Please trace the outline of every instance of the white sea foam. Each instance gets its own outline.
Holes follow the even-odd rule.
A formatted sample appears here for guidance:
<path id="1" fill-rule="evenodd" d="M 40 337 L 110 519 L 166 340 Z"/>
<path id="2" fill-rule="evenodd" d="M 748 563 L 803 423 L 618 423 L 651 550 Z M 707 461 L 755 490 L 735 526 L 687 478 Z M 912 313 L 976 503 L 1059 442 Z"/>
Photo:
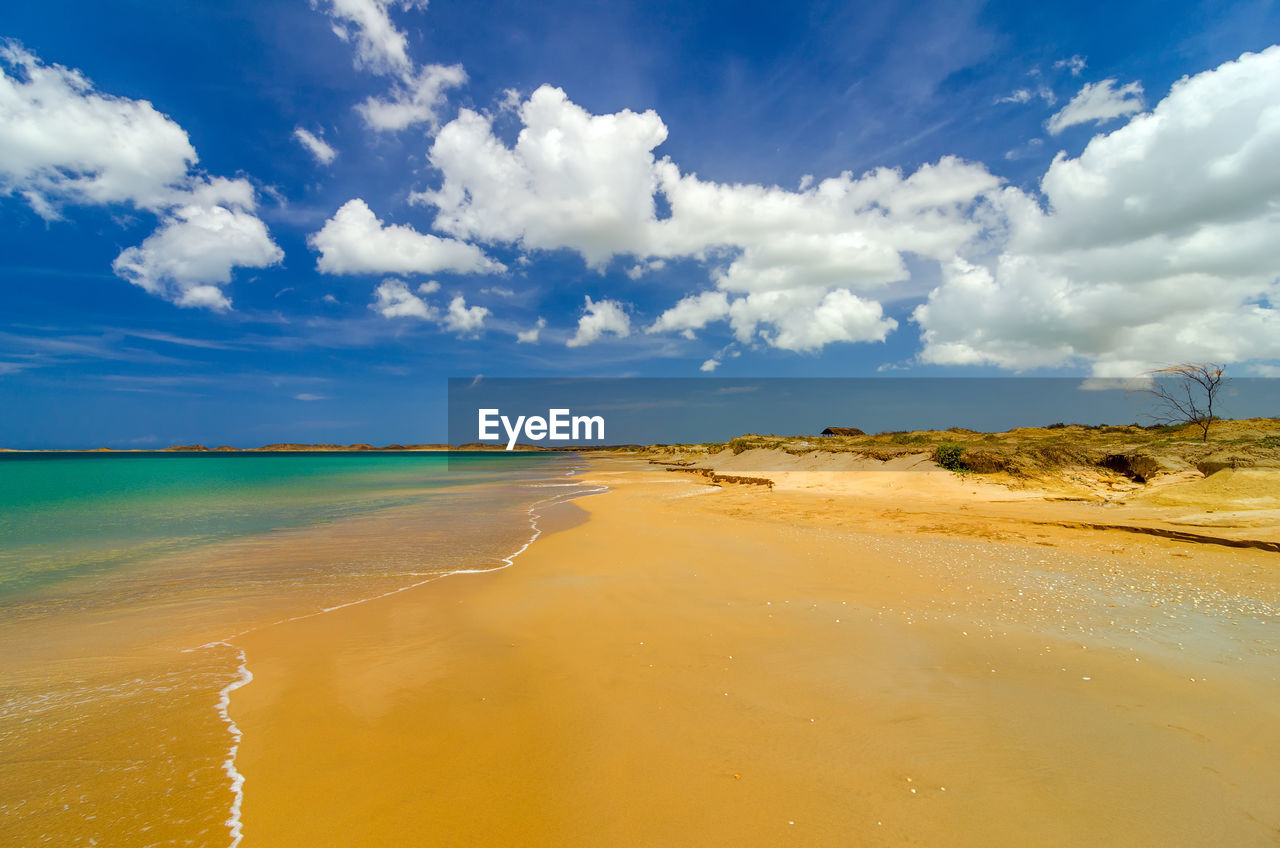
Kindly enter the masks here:
<path id="1" fill-rule="evenodd" d="M 538 507 L 549 502 L 560 502 L 573 498 L 563 499 L 558 496 L 553 496 L 537 502 L 530 506 L 528 513 L 530 520 L 530 526 L 533 532 L 528 541 L 516 551 L 503 559 L 503 565 L 494 568 L 461 570 L 450 572 L 452 574 L 465 574 L 499 570 L 513 565 L 515 559 L 529 548 L 542 535 L 542 530 L 538 525 L 537 520 L 540 516 L 538 512 Z M 582 497 L 607 492 L 608 487 L 598 483 L 594 488 L 577 493 L 574 497 Z M 585 484 L 575 484 L 570 485 L 580 486 Z"/>
<path id="2" fill-rule="evenodd" d="M 243 838 L 241 813 L 244 794 L 244 776 L 237 770 L 235 760 L 242 737 L 241 731 L 229 714 L 231 692 L 251 682 L 254 678 L 247 666 L 247 659 L 244 651 L 228 642 L 216 642 L 200 647 L 224 646 L 236 651 L 238 656 L 237 677 L 220 690 L 217 711 L 225 724 L 232 739 L 227 756 L 223 763 L 223 770 L 230 782 L 230 789 L 233 797 L 228 816 L 225 822 L 231 837 L 230 848 L 237 848 Z"/>
<path id="3" fill-rule="evenodd" d="M 229 713 L 231 693 L 252 681 L 254 677 L 248 667 L 246 653 L 231 641 L 258 629 L 253 627 L 218 641 L 210 642 L 187 651 L 225 646 L 237 651 L 239 662 L 236 679 L 220 690 L 217 709 L 232 739 L 223 769 L 229 780 L 233 798 L 226 824 L 231 836 L 230 848 L 237 848 L 243 838 L 243 823 L 241 817 L 245 779 L 236 766 L 236 756 L 243 735 Z M 455 574 L 471 574 L 502 570 L 514 564 L 514 560 L 523 553 L 541 536 L 543 531 L 538 524 L 540 509 L 573 499 L 607 492 L 609 487 L 597 483 L 583 490 L 588 484 L 584 481 L 564 484 L 541 484 L 548 487 L 574 487 L 582 490 L 571 494 L 555 494 L 532 503 L 527 511 L 532 532 L 530 537 L 517 551 L 501 559 L 502 564 L 491 568 L 465 569 L 433 574 L 426 578 L 380 594 L 321 609 L 314 612 L 282 619 L 265 626 L 271 626 L 301 620 L 391 596 Z M 586 469 L 579 467 L 569 470 L 568 475 L 579 473 Z M 405 576 L 419 576 L 411 573 Z"/>

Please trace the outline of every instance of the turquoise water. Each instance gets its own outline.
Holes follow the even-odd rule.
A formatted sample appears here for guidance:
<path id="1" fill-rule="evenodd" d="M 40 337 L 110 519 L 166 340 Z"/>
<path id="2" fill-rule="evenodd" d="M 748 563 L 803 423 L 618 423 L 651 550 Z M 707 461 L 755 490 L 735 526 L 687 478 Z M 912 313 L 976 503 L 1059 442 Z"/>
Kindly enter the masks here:
<path id="1" fill-rule="evenodd" d="M 153 557 L 206 544 L 286 528 L 331 521 L 376 510 L 448 498 L 478 484 L 521 483 L 564 472 L 564 456 L 492 454 L 467 455 L 420 452 L 341 453 L 301 452 L 297 453 L 194 454 L 172 453 L 88 454 L 46 453 L 0 454 L 0 599 L 18 596 L 64 582 L 102 574 Z"/>
<path id="2" fill-rule="evenodd" d="M 427 584 L 452 572 L 503 568 L 534 539 L 541 508 L 593 489 L 566 478 L 578 458 L 559 454 L 299 453 L 0 454 L 0 817 L 1 843 L 31 845 L 227 844 L 230 818 L 238 815 L 229 767 L 237 738 L 229 733 L 228 687 L 247 678 L 247 656 L 230 642 L 239 634 Z"/>

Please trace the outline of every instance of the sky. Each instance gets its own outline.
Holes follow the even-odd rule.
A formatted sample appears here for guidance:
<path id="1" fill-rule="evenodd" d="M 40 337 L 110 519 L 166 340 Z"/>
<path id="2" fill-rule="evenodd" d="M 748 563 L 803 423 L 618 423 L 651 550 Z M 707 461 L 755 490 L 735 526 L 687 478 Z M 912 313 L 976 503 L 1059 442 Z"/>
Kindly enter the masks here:
<path id="1" fill-rule="evenodd" d="M 1170 362 L 1218 361 L 1239 377 L 1280 377 L 1280 6 L 1273 2 L 1134 3 L 518 3 L 445 0 L 224 0 L 175 4 L 10 0 L 0 15 L 0 446 L 20 448 L 314 442 L 431 442 L 445 439 L 448 377 L 1128 377 Z"/>

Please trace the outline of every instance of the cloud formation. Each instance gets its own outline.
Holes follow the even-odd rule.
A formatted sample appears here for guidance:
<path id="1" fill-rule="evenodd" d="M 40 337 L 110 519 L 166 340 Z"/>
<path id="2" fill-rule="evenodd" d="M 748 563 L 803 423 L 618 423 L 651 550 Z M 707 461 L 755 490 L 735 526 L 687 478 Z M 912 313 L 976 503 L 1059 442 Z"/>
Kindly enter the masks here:
<path id="1" fill-rule="evenodd" d="M 812 352 L 834 342 L 882 342 L 897 326 L 895 319 L 884 317 L 880 302 L 861 298 L 843 287 L 831 291 L 777 290 L 750 294 L 730 304 L 730 322 L 738 342 L 750 343 L 759 334 L 767 344 L 777 348 L 800 352 Z M 771 325 L 772 330 L 760 330 L 761 323 Z"/>
<path id="2" fill-rule="evenodd" d="M 1101 123 L 1143 111 L 1143 89 L 1140 83 L 1132 82 L 1116 89 L 1116 79 L 1106 79 L 1098 83 L 1086 83 L 1065 107 L 1050 118 L 1047 128 L 1050 133 L 1056 135 L 1071 126 L 1087 123 Z"/>
<path id="3" fill-rule="evenodd" d="M 374 293 L 375 299 L 369 307 L 386 318 L 416 318 L 429 321 L 438 319 L 438 310 L 410 291 L 406 282 L 398 279 L 387 279 L 377 286 Z"/>
<path id="4" fill-rule="evenodd" d="M 943 282 L 913 314 L 923 333 L 922 361 L 940 364 L 991 364 L 1016 370 L 1091 361 L 1096 376 L 1123 377 L 1167 360 L 1237 361 L 1280 357 L 1280 258 L 1274 233 L 1280 232 L 1280 175 L 1275 152 L 1280 149 L 1280 47 L 1272 47 L 1178 82 L 1155 108 L 1109 134 L 1096 136 L 1076 159 L 1059 153 L 1040 184 L 1045 204 L 1017 189 L 1004 189 L 997 201 L 1007 233 L 990 259 L 957 259 L 943 265 Z"/>
<path id="5" fill-rule="evenodd" d="M 417 65 L 409 55 L 407 37 L 390 19 L 390 8 L 394 5 L 405 10 L 426 9 L 426 0 L 403 0 L 395 4 L 387 0 L 324 0 L 318 4 L 331 20 L 334 33 L 355 47 L 354 62 L 357 68 L 393 78 L 390 96 L 368 98 L 356 107 L 370 129 L 381 131 L 398 131 L 419 123 L 426 123 L 434 127 L 437 122 L 437 110 L 445 101 L 445 92 L 464 83 L 468 77 L 461 65 Z"/>
<path id="6" fill-rule="evenodd" d="M 1053 67 L 1056 69 L 1067 69 L 1073 77 L 1078 77 L 1087 66 L 1086 59 L 1077 54 L 1065 59 L 1055 61 Z"/>
<path id="7" fill-rule="evenodd" d="M 202 307 L 220 311 L 230 309 L 231 303 L 219 286 L 230 283 L 234 267 L 262 268 L 277 264 L 283 259 L 283 251 L 272 241 L 264 224 L 254 213 L 254 190 L 245 180 L 227 180 L 218 178 L 193 189 L 184 202 L 174 207 L 165 214 L 158 229 L 139 246 L 124 249 L 113 263 L 113 272 L 150 292 L 184 307 Z"/>
<path id="8" fill-rule="evenodd" d="M 1230 361 L 1279 353 L 1273 307 L 1279 260 L 1270 244 L 1280 225 L 1280 176 L 1270 152 L 1280 148 L 1274 103 L 1280 102 L 1280 46 L 1183 80 L 1150 112 L 1142 115 L 1141 84 L 1089 83 L 1051 122 L 1052 129 L 1133 116 L 1124 127 L 1093 139 L 1077 157 L 1059 154 L 1041 180 L 1038 194 L 1006 186 L 982 165 L 947 156 L 908 173 L 886 168 L 801 183 L 797 189 L 706 181 L 655 153 L 668 131 L 654 112 L 592 115 L 558 89 L 542 86 L 517 108 L 523 127 L 513 145 L 498 139 L 488 117 L 466 110 L 439 131 L 429 154 L 443 178 L 439 188 L 415 193 L 413 201 L 437 207 L 436 228 L 461 239 L 533 249 L 576 251 L 591 268 L 604 269 L 615 257 L 627 257 L 632 281 L 676 258 L 705 262 L 711 285 L 674 303 L 645 328 L 648 333 L 676 332 L 690 337 L 714 322 L 727 322 L 737 343 L 807 352 L 835 343 L 880 342 L 898 327 L 882 302 L 911 296 L 909 261 L 936 261 L 942 281 L 913 315 L 922 332 L 921 361 L 940 364 L 990 364 L 1015 370 L 1090 361 L 1101 376 L 1176 356 Z M 570 347 L 630 332 L 630 316 L 616 301 L 589 299 Z M 1060 67 L 1075 74 L 1085 66 L 1073 58 Z"/>
<path id="9" fill-rule="evenodd" d="M 618 301 L 606 299 L 595 301 L 588 294 L 585 298 L 584 312 L 580 318 L 575 334 L 566 342 L 566 346 L 573 348 L 589 345 L 606 335 L 612 335 L 618 338 L 624 338 L 630 335 L 630 318 L 622 305 Z"/>
<path id="10" fill-rule="evenodd" d="M 479 306 L 468 307 L 463 295 L 455 295 L 444 312 L 418 295 L 427 295 L 438 291 L 440 287 L 434 281 L 418 285 L 416 295 L 405 280 L 390 278 L 385 280 L 376 287 L 370 308 L 386 318 L 412 318 L 440 324 L 445 330 L 462 335 L 474 335 L 484 328 L 485 319 L 491 314 L 487 308 Z"/>
<path id="11" fill-rule="evenodd" d="M 489 309 L 481 306 L 468 307 L 463 295 L 457 295 L 450 302 L 444 321 L 444 325 L 447 330 L 461 334 L 474 334 L 483 328 L 486 317 L 491 314 Z"/>
<path id="12" fill-rule="evenodd" d="M 647 333 L 678 331 L 691 339 L 695 337 L 694 331 L 701 328 L 714 321 L 725 319 L 729 314 L 730 308 L 728 296 L 724 292 L 712 290 L 685 297 L 674 306 L 662 313 L 656 321 L 646 329 Z"/>
<path id="13" fill-rule="evenodd" d="M 430 149 L 430 163 L 444 174 L 440 189 L 413 194 L 410 201 L 437 207 L 435 228 L 457 237 L 489 242 L 518 243 L 526 249 L 570 249 L 579 252 L 591 268 L 602 268 L 616 254 L 637 251 L 637 239 L 655 218 L 653 194 L 658 185 L 652 149 L 664 141 L 668 131 L 656 113 L 623 111 L 612 115 L 593 115 L 574 103 L 560 89 L 542 85 L 518 110 L 524 126 L 513 147 L 507 147 L 494 135 L 490 118 L 466 109 L 439 131 Z"/>
<path id="14" fill-rule="evenodd" d="M 294 133 L 294 137 L 316 160 L 320 165 L 329 165 L 337 158 L 337 151 L 320 136 L 316 135 L 301 127 L 296 127 Z"/>
<path id="15" fill-rule="evenodd" d="M 447 90 L 461 85 L 468 79 L 461 65 L 428 65 L 400 78 L 393 86 L 389 97 L 370 97 L 356 107 L 369 128 L 380 131 L 397 131 L 424 122 L 434 128 L 437 124 L 437 110 L 445 103 Z"/>
<path id="16" fill-rule="evenodd" d="M 457 240 L 421 233 L 405 225 L 386 225 L 376 217 L 363 199 L 355 198 L 342 205 L 321 230 L 308 237 L 308 244 L 320 253 L 316 270 L 329 274 L 428 274 L 445 271 L 460 273 L 501 272 L 506 269 L 502 264 L 490 259 L 477 247 Z"/>
<path id="17" fill-rule="evenodd" d="M 646 333 L 697 334 L 726 327 L 734 344 L 813 353 L 831 344 L 879 342 L 899 328 L 891 304 L 926 293 L 913 269 L 936 266 L 941 281 L 912 315 L 922 337 L 920 362 L 1025 369 L 1088 362 L 1101 377 L 1177 357 L 1229 361 L 1280 354 L 1275 311 L 1280 260 L 1272 243 L 1280 229 L 1280 181 L 1274 151 L 1279 149 L 1280 47 L 1253 54 L 1181 81 L 1145 114 L 1142 84 L 1108 79 L 1086 85 L 1047 122 L 1050 133 L 1113 121 L 1112 130 L 1055 157 L 1035 190 L 1007 187 L 983 165 L 947 155 L 912 170 L 881 168 L 781 186 L 706 180 L 661 154 L 669 129 L 655 111 L 593 114 L 550 85 L 508 100 L 501 120 L 519 120 L 518 136 L 495 132 L 493 116 L 468 108 L 437 128 L 446 93 L 467 80 L 461 66 L 416 65 L 390 11 L 425 5 L 384 0 L 325 0 L 321 6 L 355 53 L 357 66 L 385 76 L 390 90 L 357 106 L 369 127 L 390 131 L 425 123 L 436 131 L 427 154 L 440 182 L 410 197 L 432 211 L 432 232 L 383 222 L 359 196 L 345 203 L 309 240 L 325 274 L 501 273 L 507 269 L 485 252 L 491 246 L 577 253 L 589 268 L 605 271 L 616 259 L 631 282 L 643 285 L 668 266 L 684 270 L 699 262 L 705 274 L 641 323 Z M 123 278 L 178 305 L 228 309 L 234 269 L 273 266 L 284 256 L 258 216 L 254 187 L 247 179 L 218 179 L 198 171 L 195 149 L 183 128 L 148 103 L 98 92 L 79 72 L 49 64 L 10 43 L 0 53 L 0 192 L 20 197 L 47 220 L 56 221 L 63 206 L 122 204 L 157 215 L 156 232 L 119 255 L 112 268 Z M 372 307 L 385 317 L 426 319 L 459 334 L 479 332 L 491 313 L 458 295 L 432 306 L 426 297 L 436 290 L 389 278 L 376 287 Z M 613 299 L 587 299 L 568 347 L 630 336 L 634 308 Z M 298 127 L 293 135 L 323 165 L 337 154 L 321 136 Z M 1031 84 L 1002 99 L 1022 103 L 1053 94 Z M 1082 58 L 1054 63 L 1059 82 L 1084 71 Z M 536 325 L 514 333 L 518 342 L 536 343 L 546 322 Z"/>
<path id="18" fill-rule="evenodd" d="M 112 265 L 121 277 L 180 306 L 228 310 L 230 301 L 219 287 L 230 282 L 235 267 L 261 268 L 279 263 L 284 256 L 255 212 L 255 191 L 246 179 L 209 178 L 192 170 L 198 158 L 184 129 L 146 102 L 99 93 L 80 72 L 57 65 L 47 65 L 13 41 L 0 46 L 0 193 L 21 195 L 37 214 L 49 221 L 60 220 L 60 205 L 127 205 L 160 215 L 159 227 L 138 246 L 124 249 Z"/>
<path id="19" fill-rule="evenodd" d="M 516 339 L 517 343 L 527 343 L 534 344 L 538 343 L 541 331 L 546 327 L 546 320 L 540 316 L 533 327 L 516 333 Z"/>
<path id="20" fill-rule="evenodd" d="M 1030 102 L 1033 96 L 1029 88 L 1018 88 L 1009 95 L 997 98 L 995 102 L 998 104 L 1003 103 L 1009 103 L 1024 104 Z"/>
<path id="21" fill-rule="evenodd" d="M 390 19 L 388 10 L 392 3 L 387 0 L 313 0 L 313 7 L 319 6 L 331 19 L 333 32 L 342 40 L 354 44 L 355 50 L 354 60 L 356 67 L 380 74 L 402 74 L 412 71 L 413 64 L 409 56 L 406 36 L 396 28 Z M 424 8 L 427 3 L 405 0 L 394 5 L 407 9 Z"/>
<path id="22" fill-rule="evenodd" d="M 48 220 L 57 220 L 59 203 L 102 205 L 120 203 L 154 211 L 166 207 L 187 182 L 189 169 L 198 159 L 184 129 L 148 103 L 99 93 L 80 72 L 60 65 L 47 65 L 13 41 L 0 45 L 0 192 L 22 195 L 37 213 Z"/>
<path id="23" fill-rule="evenodd" d="M 590 268 L 603 269 L 616 255 L 634 255 L 633 280 L 669 259 L 689 257 L 709 262 L 715 288 L 683 301 L 649 327 L 652 332 L 675 330 L 688 335 L 712 321 L 729 320 L 739 341 L 764 343 L 793 350 L 814 350 L 834 341 L 878 341 L 896 326 L 867 295 L 909 278 L 904 253 L 946 260 L 982 229 L 970 213 L 1000 182 L 983 167 L 948 156 L 909 175 L 884 167 L 857 177 L 848 173 L 791 191 L 779 187 L 705 182 L 652 152 L 666 139 L 667 129 L 655 112 L 592 115 L 554 87 L 542 86 L 518 107 L 523 128 L 511 147 L 495 136 L 489 117 L 467 109 L 439 131 L 430 150 L 430 161 L 444 176 L 439 189 L 414 193 L 411 201 L 436 207 L 435 228 L 459 238 L 542 250 L 567 249 L 579 253 Z M 670 209 L 669 217 L 657 217 L 659 194 Z"/>

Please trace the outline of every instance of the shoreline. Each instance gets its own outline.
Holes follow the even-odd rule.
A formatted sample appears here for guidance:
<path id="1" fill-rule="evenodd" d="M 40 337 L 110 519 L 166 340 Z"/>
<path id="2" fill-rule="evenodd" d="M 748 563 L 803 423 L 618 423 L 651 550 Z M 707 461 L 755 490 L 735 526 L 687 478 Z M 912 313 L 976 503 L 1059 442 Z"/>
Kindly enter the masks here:
<path id="1" fill-rule="evenodd" d="M 440 491 L 469 492 L 468 500 L 499 509 L 483 487 L 493 487 L 512 520 L 491 525 L 490 538 L 472 538 L 463 552 L 432 558 L 443 541 L 457 542 L 489 523 L 441 524 L 430 501 L 232 539 L 175 554 L 108 576 L 104 585 L 62 598 L 33 595 L 25 610 L 15 607 L 2 623 L 11 640 L 2 662 L 13 675 L 1 738 L 10 743 L 36 732 L 39 755 L 61 763 L 55 776 L 28 773 L 20 741 L 0 768 L 0 788 L 11 803 L 4 827 L 34 840 L 42 833 L 127 841 L 144 833 L 221 844 L 224 837 L 210 835 L 214 827 L 238 845 L 244 776 L 237 765 L 243 731 L 234 721 L 233 702 L 253 676 L 252 657 L 244 653 L 239 639 L 256 630 L 335 612 L 432 582 L 452 573 L 506 569 L 548 526 L 541 518 L 548 506 L 587 491 L 571 474 L 576 464 L 540 479 L 485 482 Z M 299 577 L 327 570 L 343 579 L 347 560 L 387 563 L 380 568 L 360 568 L 350 580 L 275 583 L 279 567 L 287 561 Z M 128 766 L 118 775 L 94 765 L 122 758 L 125 763 L 159 760 L 163 768 Z M 61 607 L 89 603 L 96 594 L 121 598 L 68 617 Z M 149 799 L 120 790 L 154 777 L 158 781 Z M 178 593 L 159 591 L 172 577 L 181 580 Z M 502 552 L 488 550 L 509 537 L 518 543 Z M 201 575 L 199 592 L 187 585 L 187 575 Z M 15 725 L 28 713 L 36 724 Z"/>
<path id="2" fill-rule="evenodd" d="M 1280 771 L 1250 753 L 1280 741 L 1274 682 L 1278 646 L 1266 627 L 1280 603 L 1275 577 L 1249 564 L 1275 555 L 1134 536 L 1118 548 L 1103 532 L 1045 527 L 1022 539 L 967 536 L 961 528 L 879 522 L 850 527 L 849 498 L 739 486 L 718 488 L 623 460 L 593 460 L 587 477 L 611 487 L 580 505 L 588 521 L 539 539 L 515 568 L 407 593 L 246 637 L 256 684 L 238 692 L 231 711 L 244 730 L 245 832 L 253 845 L 306 845 L 341 832 L 345 845 L 377 844 L 420 828 L 442 844 L 601 844 L 900 844 L 908 838 L 962 845 L 1025 844 L 1027 834 L 1115 842 L 1117 826 L 1140 844 L 1160 844 L 1173 816 L 1195 797 L 1206 810 L 1242 808 L 1257 820 L 1207 812 L 1210 830 L 1184 844 L 1261 843 L 1267 798 L 1280 791 Z M 1192 762 L 1219 771 L 1248 764 L 1249 789 L 1226 789 Z M 1148 798 L 1115 823 L 1116 804 L 1139 785 Z M 1245 704 L 1256 716 L 1223 721 L 1222 710 Z M 1164 784 L 1140 783 L 1137 767 L 1157 769 Z M 1085 810 L 1074 824 L 1051 811 Z M 1051 777 L 1047 787 L 1023 778 L 1038 772 Z"/>
<path id="3" fill-rule="evenodd" d="M 502 564 L 490 568 L 458 569 L 445 572 L 377 594 L 260 625 L 191 650 L 199 650 L 221 645 L 235 650 L 239 656 L 238 677 L 219 691 L 218 712 L 232 739 L 231 747 L 223 768 L 229 780 L 233 799 L 226 824 L 231 836 L 230 848 L 238 848 L 243 838 L 242 813 L 245 777 L 236 766 L 237 754 L 244 735 L 231 715 L 232 693 L 252 683 L 254 679 L 246 651 L 235 642 L 261 630 L 321 616 L 404 593 L 453 576 L 490 573 L 508 568 L 544 534 L 539 524 L 543 514 L 538 508 L 548 504 L 543 510 L 608 490 L 605 486 L 563 495 L 552 495 L 531 504 L 526 512 L 529 519 L 530 537 L 515 551 L 501 558 Z M 533 484 L 540 487 L 575 486 L 571 483 Z M 564 479 L 570 479 L 579 469 L 570 469 Z"/>
<path id="4" fill-rule="evenodd" d="M 530 536 L 520 547 L 500 560 L 502 564 L 488 568 L 457 569 L 444 572 L 374 595 L 345 602 L 311 612 L 257 625 L 247 630 L 183 651 L 188 652 L 222 646 L 235 650 L 239 659 L 237 677 L 220 690 L 217 710 L 231 738 L 231 747 L 222 767 L 229 780 L 233 798 L 226 823 L 231 837 L 230 848 L 238 848 L 243 838 L 242 813 L 245 777 L 236 766 L 237 755 L 244 734 L 231 716 L 232 693 L 252 683 L 254 678 L 245 649 L 235 642 L 259 631 L 321 616 L 404 593 L 453 576 L 491 573 L 508 568 L 544 534 L 544 529 L 539 525 L 543 512 L 560 504 L 608 491 L 604 486 L 562 495 L 552 495 L 531 504 L 526 512 L 529 519 Z M 536 487 L 576 486 L 574 482 L 532 484 Z M 563 479 L 571 479 L 580 469 L 570 469 Z"/>

